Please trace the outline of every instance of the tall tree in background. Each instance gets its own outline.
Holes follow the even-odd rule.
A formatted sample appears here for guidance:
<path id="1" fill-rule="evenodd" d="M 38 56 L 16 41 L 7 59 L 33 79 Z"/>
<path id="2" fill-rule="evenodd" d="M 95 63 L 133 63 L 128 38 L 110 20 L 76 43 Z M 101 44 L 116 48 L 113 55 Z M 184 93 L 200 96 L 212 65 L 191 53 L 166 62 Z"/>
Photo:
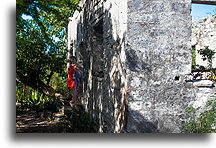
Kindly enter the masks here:
<path id="1" fill-rule="evenodd" d="M 16 3 L 16 62 L 16 80 L 39 91 L 49 95 L 54 96 L 56 91 L 49 85 L 51 78 L 54 73 L 59 73 L 62 77 L 66 77 L 66 55 L 67 51 L 66 38 L 66 29 L 68 18 L 75 10 L 78 5 L 79 0 L 17 0 Z M 28 16 L 28 19 L 25 17 Z"/>

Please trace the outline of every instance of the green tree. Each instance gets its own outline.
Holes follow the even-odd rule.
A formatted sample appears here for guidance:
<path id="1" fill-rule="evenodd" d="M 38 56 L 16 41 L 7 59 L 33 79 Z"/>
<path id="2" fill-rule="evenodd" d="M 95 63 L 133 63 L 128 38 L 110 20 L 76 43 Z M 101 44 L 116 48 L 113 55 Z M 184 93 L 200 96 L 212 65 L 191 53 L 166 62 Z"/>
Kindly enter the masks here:
<path id="1" fill-rule="evenodd" d="M 202 49 L 198 50 L 198 52 L 201 56 L 202 54 L 202 57 L 203 61 L 207 60 L 208 62 L 208 66 L 211 70 L 212 68 L 212 63 L 213 65 L 212 61 L 214 57 L 214 55 L 216 52 L 215 52 L 212 50 L 208 48 L 210 47 L 206 46 L 205 45 L 205 49 Z"/>
<path id="2" fill-rule="evenodd" d="M 77 7 L 80 0 L 16 0 L 16 6 L 17 10 L 16 11 L 16 80 L 22 83 L 48 95 L 55 96 L 55 90 L 49 84 L 52 77 L 54 73 L 58 73 L 62 77 L 66 78 L 66 56 L 67 52 L 66 37 L 66 29 L 69 15 L 70 17 Z M 28 16 L 30 18 L 25 20 L 24 16 Z"/>

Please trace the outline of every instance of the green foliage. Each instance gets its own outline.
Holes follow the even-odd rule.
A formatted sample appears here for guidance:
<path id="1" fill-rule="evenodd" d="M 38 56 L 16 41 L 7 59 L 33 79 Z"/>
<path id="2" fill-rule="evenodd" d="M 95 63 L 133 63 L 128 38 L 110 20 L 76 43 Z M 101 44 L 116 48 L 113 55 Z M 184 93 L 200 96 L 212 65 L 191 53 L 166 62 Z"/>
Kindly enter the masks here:
<path id="1" fill-rule="evenodd" d="M 207 107 L 210 109 L 201 113 L 199 117 L 196 117 L 196 112 L 201 108 L 196 108 L 190 107 L 186 109 L 186 111 L 189 121 L 185 124 L 184 129 L 183 127 L 184 132 L 195 133 L 216 133 L 216 99 L 213 100 L 209 101 L 208 100 Z"/>
<path id="2" fill-rule="evenodd" d="M 196 46 L 192 47 L 192 69 L 195 69 L 196 67 L 196 48 L 195 47 Z"/>
<path id="3" fill-rule="evenodd" d="M 64 96 L 68 96 L 68 90 L 67 83 L 67 79 L 63 79 L 60 75 L 61 74 L 55 73 L 54 73 L 50 81 L 50 86 L 54 88 L 55 89 L 57 93 L 63 94 Z"/>
<path id="4" fill-rule="evenodd" d="M 53 74 L 58 73 L 61 78 L 66 79 L 66 56 L 67 52 L 66 35 L 66 29 L 68 21 L 68 17 L 72 15 L 78 5 L 79 0 L 17 0 L 16 3 L 16 66 L 16 75 L 17 79 L 26 85 L 36 89 L 40 87 L 45 87 L 44 83 L 48 85 Z M 23 16 L 25 15 L 30 16 L 31 19 L 25 19 Z"/>
<path id="5" fill-rule="evenodd" d="M 20 105 L 16 107 L 18 111 L 33 110 L 39 112 L 41 112 L 47 110 L 54 112 L 56 112 L 60 109 L 61 105 L 61 103 L 54 98 L 47 96 L 42 93 L 38 92 L 38 91 L 26 86 L 19 84 L 17 84 L 16 89 L 16 102 L 21 104 Z"/>
<path id="6" fill-rule="evenodd" d="M 210 68 L 211 66 L 212 68 L 211 64 L 212 66 L 212 60 L 214 56 L 214 55 L 216 52 L 215 52 L 212 50 L 207 47 L 209 46 L 206 46 L 205 49 L 202 49 L 198 50 L 198 52 L 201 56 L 202 54 L 202 57 L 203 61 L 208 60 Z"/>
<path id="7" fill-rule="evenodd" d="M 77 105 L 77 106 L 73 108 L 73 110 L 66 114 L 66 121 L 65 126 L 66 132 L 73 133 L 95 133 L 97 132 L 96 129 L 97 126 L 96 121 L 93 120 L 90 116 L 84 109 L 82 106 Z"/>

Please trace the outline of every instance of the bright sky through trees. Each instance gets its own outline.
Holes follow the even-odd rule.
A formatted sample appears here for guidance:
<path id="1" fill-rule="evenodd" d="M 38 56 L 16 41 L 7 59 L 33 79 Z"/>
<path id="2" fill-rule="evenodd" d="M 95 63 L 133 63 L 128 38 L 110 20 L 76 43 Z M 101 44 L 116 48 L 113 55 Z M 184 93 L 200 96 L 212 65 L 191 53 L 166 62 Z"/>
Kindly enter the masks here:
<path id="1" fill-rule="evenodd" d="M 22 17 L 24 19 L 29 20 L 27 19 L 32 20 L 33 18 L 31 16 L 23 14 Z"/>

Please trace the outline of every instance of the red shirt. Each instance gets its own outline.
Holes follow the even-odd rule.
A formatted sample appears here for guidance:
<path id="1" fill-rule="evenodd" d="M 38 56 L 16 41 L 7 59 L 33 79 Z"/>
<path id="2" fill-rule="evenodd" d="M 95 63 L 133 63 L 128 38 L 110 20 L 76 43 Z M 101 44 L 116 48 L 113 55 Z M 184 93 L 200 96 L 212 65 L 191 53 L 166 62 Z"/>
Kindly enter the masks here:
<path id="1" fill-rule="evenodd" d="M 79 70 L 79 68 L 72 65 L 70 65 L 68 69 L 68 87 L 76 87 L 74 75 L 75 70 Z M 76 86 L 79 87 L 81 86 Z"/>

